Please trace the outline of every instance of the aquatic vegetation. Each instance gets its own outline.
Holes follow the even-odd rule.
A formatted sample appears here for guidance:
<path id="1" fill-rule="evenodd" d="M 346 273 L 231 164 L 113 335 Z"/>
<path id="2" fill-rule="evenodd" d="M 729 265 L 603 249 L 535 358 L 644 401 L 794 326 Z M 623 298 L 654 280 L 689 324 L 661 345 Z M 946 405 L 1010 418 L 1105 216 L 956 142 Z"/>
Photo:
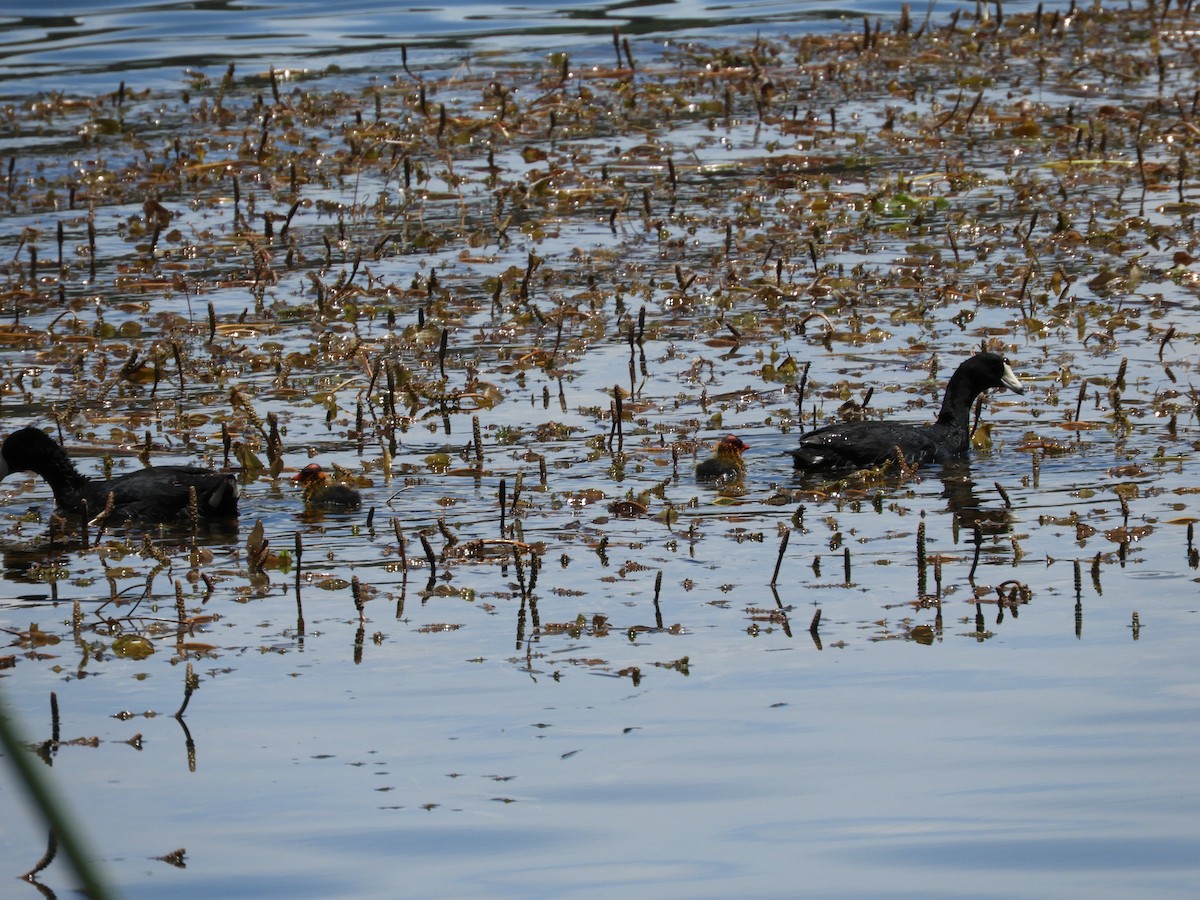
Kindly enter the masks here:
<path id="1" fill-rule="evenodd" d="M 771 35 L 739 47 L 680 43 L 636 54 L 619 39 L 610 65 L 553 54 L 534 64 L 489 57 L 466 66 L 422 65 L 413 52 L 390 77 L 340 71 L 191 73 L 178 90 L 32 98 L 8 105 L 0 290 L 0 400 L 11 415 L 61 435 L 96 479 L 185 462 L 236 472 L 243 519 L 223 531 L 187 521 L 130 531 L 117 521 L 59 522 L 44 484 L 11 476 L 0 485 L 5 575 L 21 615 L 0 664 L 7 678 L 184 675 L 178 724 L 192 696 L 238 668 L 284 661 L 271 675 L 294 678 L 332 660 L 382 670 L 399 685 L 476 666 L 548 687 L 588 674 L 619 695 L 713 677 L 731 644 L 808 651 L 987 644 L 1068 594 L 1077 635 L 1106 582 L 1176 567 L 1194 577 L 1196 354 L 1197 106 L 1189 9 L 1072 10 L 800 36 Z M 982 345 L 1016 359 L 1027 394 L 981 397 L 970 464 L 917 468 L 902 460 L 817 478 L 796 476 L 785 453 L 806 430 L 844 420 L 934 421 L 950 366 Z M 361 504 L 304 512 L 285 471 L 318 456 L 354 485 Z M 754 447 L 754 463 L 731 485 L 698 487 L 692 473 L 710 437 L 735 431 Z M 1154 618 L 1151 597 L 1120 613 L 1133 641 Z"/>

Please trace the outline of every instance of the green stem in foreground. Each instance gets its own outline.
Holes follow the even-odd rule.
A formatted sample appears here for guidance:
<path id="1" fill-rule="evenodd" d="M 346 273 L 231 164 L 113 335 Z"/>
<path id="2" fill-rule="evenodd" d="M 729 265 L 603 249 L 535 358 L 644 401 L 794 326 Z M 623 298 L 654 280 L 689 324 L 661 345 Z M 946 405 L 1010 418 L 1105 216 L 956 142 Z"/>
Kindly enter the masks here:
<path id="1" fill-rule="evenodd" d="M 50 781 L 34 762 L 35 758 L 20 735 L 15 721 L 0 696 L 0 745 L 34 804 L 58 840 L 85 894 L 94 900 L 104 900 L 116 896 L 104 882 L 96 865 L 94 855 L 87 848 L 81 832 L 72 820 Z"/>

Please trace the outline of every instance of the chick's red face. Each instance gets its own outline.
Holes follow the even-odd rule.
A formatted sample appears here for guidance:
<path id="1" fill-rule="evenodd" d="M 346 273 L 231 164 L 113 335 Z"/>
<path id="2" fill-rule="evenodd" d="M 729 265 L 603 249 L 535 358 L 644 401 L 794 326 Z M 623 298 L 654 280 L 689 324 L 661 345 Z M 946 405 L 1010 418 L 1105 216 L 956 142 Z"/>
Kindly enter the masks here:
<path id="1" fill-rule="evenodd" d="M 316 463 L 310 463 L 301 469 L 292 479 L 294 483 L 305 485 L 321 482 L 324 478 L 325 474 L 321 466 Z"/>
<path id="2" fill-rule="evenodd" d="M 727 451 L 739 454 L 750 448 L 749 445 L 736 436 L 732 435 L 728 435 L 720 441 L 721 448 Z"/>

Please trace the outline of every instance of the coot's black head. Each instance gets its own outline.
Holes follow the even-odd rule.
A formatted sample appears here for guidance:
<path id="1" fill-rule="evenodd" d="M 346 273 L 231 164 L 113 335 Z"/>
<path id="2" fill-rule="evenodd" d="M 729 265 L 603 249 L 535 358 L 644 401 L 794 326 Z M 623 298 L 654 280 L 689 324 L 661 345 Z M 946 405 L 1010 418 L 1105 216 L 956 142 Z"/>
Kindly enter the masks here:
<path id="1" fill-rule="evenodd" d="M 35 427 L 27 427 L 18 430 L 9 435 L 0 446 L 0 480 L 13 472 L 24 471 L 41 472 L 51 459 L 65 455 L 61 448 L 49 435 Z"/>
<path id="2" fill-rule="evenodd" d="M 1006 359 L 998 354 L 990 352 L 980 352 L 962 364 L 954 374 L 952 380 L 966 379 L 979 392 L 990 389 L 1006 388 L 1020 395 L 1026 391 Z"/>

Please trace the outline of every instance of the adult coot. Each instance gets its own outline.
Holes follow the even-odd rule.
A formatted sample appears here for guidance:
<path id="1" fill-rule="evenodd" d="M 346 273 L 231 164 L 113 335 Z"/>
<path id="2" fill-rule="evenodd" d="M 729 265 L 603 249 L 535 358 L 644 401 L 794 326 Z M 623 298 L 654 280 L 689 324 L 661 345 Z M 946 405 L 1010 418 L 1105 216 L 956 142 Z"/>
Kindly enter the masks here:
<path id="1" fill-rule="evenodd" d="M 1019 394 L 1025 393 L 1023 387 L 1006 360 L 995 353 L 981 352 L 961 364 L 951 377 L 936 422 L 926 425 L 911 425 L 886 421 L 842 423 L 818 429 L 802 436 L 798 449 L 787 451 L 793 458 L 796 469 L 812 471 L 843 471 L 879 465 L 900 455 L 907 466 L 915 466 L 931 462 L 944 462 L 967 455 L 969 447 L 971 406 L 979 394 L 992 388 L 1006 388 Z"/>
<path id="2" fill-rule="evenodd" d="M 741 454 L 750 446 L 734 435 L 727 435 L 715 444 L 713 455 L 699 463 L 696 468 L 696 478 L 701 481 L 720 481 L 741 478 L 744 474 L 746 468 Z"/>
<path id="3" fill-rule="evenodd" d="M 63 448 L 40 429 L 28 427 L 11 433 L 0 446 L 0 479 L 15 471 L 29 471 L 38 474 L 49 484 L 59 510 L 67 514 L 95 516 L 106 510 L 111 495 L 112 506 L 105 519 L 119 523 L 132 521 L 167 522 L 188 516 L 189 490 L 195 488 L 198 516 L 205 518 L 231 518 L 237 516 L 238 490 L 233 475 L 191 466 L 164 466 L 147 468 L 105 481 L 94 481 L 79 473 Z"/>
<path id="4" fill-rule="evenodd" d="M 344 484 L 333 482 L 330 475 L 317 463 L 310 463 L 304 467 L 293 477 L 293 481 L 301 486 L 302 492 L 306 505 L 329 509 L 358 509 L 361 505 L 361 497 L 359 491 L 354 488 Z"/>

